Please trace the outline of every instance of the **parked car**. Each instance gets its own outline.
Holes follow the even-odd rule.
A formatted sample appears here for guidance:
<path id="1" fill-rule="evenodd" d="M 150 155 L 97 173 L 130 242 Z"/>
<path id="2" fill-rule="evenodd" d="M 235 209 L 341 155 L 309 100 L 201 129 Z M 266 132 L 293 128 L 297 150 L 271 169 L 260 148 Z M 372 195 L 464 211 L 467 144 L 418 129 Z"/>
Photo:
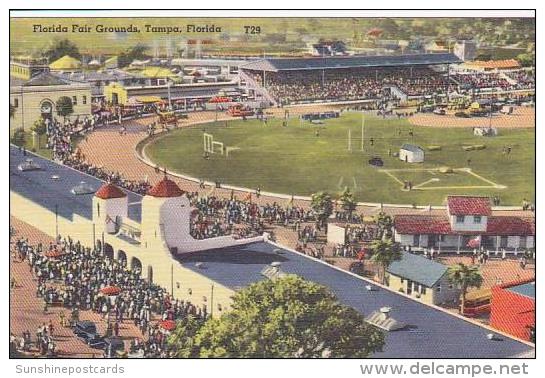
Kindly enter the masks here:
<path id="1" fill-rule="evenodd" d="M 96 326 L 94 322 L 88 321 L 77 321 L 73 327 L 73 331 L 76 336 L 82 339 L 86 342 L 97 339 L 98 335 Z"/>
<path id="2" fill-rule="evenodd" d="M 457 112 L 453 115 L 455 115 L 455 117 L 464 118 L 470 118 L 472 117 L 468 114 L 464 112 Z"/>

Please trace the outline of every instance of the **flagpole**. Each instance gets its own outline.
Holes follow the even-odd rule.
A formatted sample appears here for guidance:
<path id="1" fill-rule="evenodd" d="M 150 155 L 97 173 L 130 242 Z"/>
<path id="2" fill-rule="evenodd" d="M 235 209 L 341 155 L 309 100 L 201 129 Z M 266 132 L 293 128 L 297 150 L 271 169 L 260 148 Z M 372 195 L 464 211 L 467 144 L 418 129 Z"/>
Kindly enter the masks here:
<path id="1" fill-rule="evenodd" d="M 362 116 L 361 133 L 361 149 L 363 152 L 364 148 L 364 132 L 365 120 L 363 110 L 362 112 Z"/>

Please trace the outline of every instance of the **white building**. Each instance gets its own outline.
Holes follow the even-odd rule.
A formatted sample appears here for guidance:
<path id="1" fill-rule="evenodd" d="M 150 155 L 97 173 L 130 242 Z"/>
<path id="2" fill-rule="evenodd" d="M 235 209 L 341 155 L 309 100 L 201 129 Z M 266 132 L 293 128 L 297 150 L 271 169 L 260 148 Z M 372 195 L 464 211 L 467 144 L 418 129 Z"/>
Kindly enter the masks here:
<path id="1" fill-rule="evenodd" d="M 535 247 L 535 218 L 512 216 L 493 216 L 489 197 L 449 196 L 446 214 L 442 216 L 434 215 L 399 215 L 394 218 L 395 240 L 405 246 L 410 246 L 414 248 L 433 248 L 437 250 L 471 250 L 482 247 L 487 250 L 498 252 L 503 249 L 507 251 L 522 251 Z"/>
<path id="2" fill-rule="evenodd" d="M 420 163 L 424 162 L 424 150 L 418 146 L 410 144 L 404 144 L 401 148 L 399 152 L 399 159 L 406 162 L 411 163 Z"/>

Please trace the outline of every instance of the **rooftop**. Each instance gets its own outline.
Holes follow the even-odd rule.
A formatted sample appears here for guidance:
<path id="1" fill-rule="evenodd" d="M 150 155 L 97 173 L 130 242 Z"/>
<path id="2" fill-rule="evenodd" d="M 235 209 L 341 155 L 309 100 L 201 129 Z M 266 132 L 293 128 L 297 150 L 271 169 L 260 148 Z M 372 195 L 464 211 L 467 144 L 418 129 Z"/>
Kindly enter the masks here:
<path id="1" fill-rule="evenodd" d="M 183 266 L 234 290 L 238 290 L 250 284 L 267 278 L 260 273 L 273 262 L 281 262 L 279 268 L 283 273 L 295 274 L 328 287 L 342 303 L 352 307 L 367 316 L 383 307 L 391 307 L 391 316 L 408 326 L 404 329 L 387 333 L 384 351 L 373 355 L 378 358 L 413 358 L 417 357 L 440 358 L 458 357 L 463 358 L 498 358 L 518 355 L 533 350 L 530 346 L 502 335 L 498 341 L 489 341 L 486 336 L 490 330 L 389 290 L 381 288 L 366 280 L 295 252 L 264 242 L 196 253 L 177 257 Z M 368 285 L 372 287 L 372 291 L 366 290 Z"/>
<path id="2" fill-rule="evenodd" d="M 489 197 L 458 196 L 447 196 L 447 203 L 450 215 L 476 215 L 487 216 L 491 215 L 491 205 Z"/>
<path id="3" fill-rule="evenodd" d="M 437 54 L 422 54 L 400 55 L 366 56 L 330 57 L 288 58 L 272 58 L 249 62 L 240 66 L 242 69 L 276 72 L 290 70 L 306 70 L 325 69 L 348 68 L 381 67 L 391 67 L 421 65 L 450 64 L 463 63 L 458 57 L 451 53 L 441 53 Z"/>
<path id="4" fill-rule="evenodd" d="M 388 268 L 387 271 L 392 274 L 403 278 L 408 279 L 423 285 L 429 288 L 433 287 L 434 284 L 441 279 L 446 272 L 448 268 L 446 265 L 431 260 L 421 256 L 406 252 L 402 252 L 402 259 L 398 261 L 394 261 Z"/>
<path id="5" fill-rule="evenodd" d="M 102 199 L 109 199 L 122 198 L 127 196 L 126 193 L 112 183 L 107 183 L 103 185 L 102 185 L 98 191 L 96 191 L 95 196 Z"/>
<path id="6" fill-rule="evenodd" d="M 507 287 L 506 290 L 531 298 L 535 300 L 536 292 L 535 286 L 535 282 L 536 281 L 532 282 L 521 284 L 515 286 Z"/>
<path id="7" fill-rule="evenodd" d="M 489 216 L 487 219 L 487 228 L 486 232 L 478 231 L 455 231 L 451 229 L 450 221 L 447 216 L 425 215 L 398 215 L 394 217 L 394 227 L 397 233 L 408 235 L 424 234 L 447 235 L 478 235 L 501 236 L 526 236 L 535 235 L 535 224 L 534 219 L 514 216 Z"/>
<path id="8" fill-rule="evenodd" d="M 413 152 L 423 152 L 423 149 L 420 147 L 415 145 L 409 144 L 403 144 L 401 148 L 401 149 Z"/>
<path id="9" fill-rule="evenodd" d="M 147 195 L 155 197 L 179 197 L 184 193 L 175 182 L 167 178 L 166 174 L 165 177 L 154 186 L 148 190 Z"/>
<path id="10" fill-rule="evenodd" d="M 26 157 L 16 147 L 10 144 L 10 190 L 46 208 L 52 212 L 57 211 L 58 215 L 71 220 L 75 214 L 87 219 L 92 220 L 92 203 L 93 193 L 89 194 L 75 195 L 70 190 L 83 181 L 97 191 L 104 183 L 104 182 L 93 177 L 28 152 Z M 129 207 L 128 212 L 128 217 L 137 222 L 141 222 L 141 196 L 131 192 L 125 191 L 128 196 Z M 41 170 L 21 172 L 17 166 L 29 158 L 32 158 L 33 162 L 41 166 Z"/>

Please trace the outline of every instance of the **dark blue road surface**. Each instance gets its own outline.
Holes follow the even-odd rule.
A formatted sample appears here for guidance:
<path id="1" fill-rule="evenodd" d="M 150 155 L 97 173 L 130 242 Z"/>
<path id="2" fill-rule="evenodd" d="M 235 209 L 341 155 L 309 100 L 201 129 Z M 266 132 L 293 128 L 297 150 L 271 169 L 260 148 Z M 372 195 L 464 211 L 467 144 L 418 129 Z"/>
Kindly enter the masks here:
<path id="1" fill-rule="evenodd" d="M 296 253 L 282 249 L 278 254 L 278 247 L 268 243 L 255 243 L 250 245 L 218 250 L 206 251 L 180 257 L 182 265 L 232 289 L 238 289 L 265 278 L 261 273 L 263 268 L 273 262 L 281 262 L 280 271 L 296 274 L 330 288 L 340 301 L 367 315 L 383 306 L 392 307 L 391 317 L 408 325 L 405 329 L 388 333 L 383 353 L 378 353 L 373 357 L 384 358 L 498 358 L 514 356 L 529 352 L 532 348 L 521 342 L 499 335 L 493 340 L 488 340 L 487 336 L 491 331 L 421 303 L 373 285 L 375 290 L 369 292 L 366 288 L 369 283 L 357 277 Z M 196 262 L 202 262 L 201 268 L 196 266 Z"/>
<path id="2" fill-rule="evenodd" d="M 103 185 L 102 181 L 67 167 L 29 153 L 25 156 L 15 146 L 10 145 L 10 190 L 15 192 L 54 212 L 57 206 L 58 215 L 70 220 L 73 220 L 73 213 L 88 219 L 92 219 L 92 200 L 93 194 L 77 195 L 71 194 L 71 189 L 83 181 L 88 184 L 96 191 Z M 41 166 L 42 170 L 25 172 L 18 170 L 18 165 L 25 162 L 29 158 Z M 129 218 L 138 222 L 141 222 L 141 204 L 129 205 Z M 141 202 L 141 196 L 134 193 L 125 191 L 128 195 L 128 203 Z M 52 179 L 52 176 L 58 176 L 58 179 Z"/>

